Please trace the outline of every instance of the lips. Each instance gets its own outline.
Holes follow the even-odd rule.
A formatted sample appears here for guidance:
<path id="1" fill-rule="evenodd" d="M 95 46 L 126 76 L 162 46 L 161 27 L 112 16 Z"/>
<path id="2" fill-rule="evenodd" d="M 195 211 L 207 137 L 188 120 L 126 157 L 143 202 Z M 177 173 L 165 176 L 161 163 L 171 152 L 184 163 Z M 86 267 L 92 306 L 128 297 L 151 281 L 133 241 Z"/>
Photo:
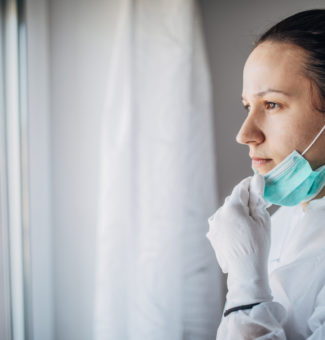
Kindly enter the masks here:
<path id="1" fill-rule="evenodd" d="M 252 157 L 252 164 L 255 166 L 259 166 L 264 165 L 270 162 L 273 159 L 264 158 Z"/>

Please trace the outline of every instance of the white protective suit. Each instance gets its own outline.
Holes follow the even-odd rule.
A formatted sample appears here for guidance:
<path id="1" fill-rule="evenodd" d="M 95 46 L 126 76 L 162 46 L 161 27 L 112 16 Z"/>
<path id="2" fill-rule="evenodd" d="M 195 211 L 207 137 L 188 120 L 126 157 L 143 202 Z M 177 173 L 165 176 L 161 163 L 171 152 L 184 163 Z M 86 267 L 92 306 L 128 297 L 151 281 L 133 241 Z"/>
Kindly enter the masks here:
<path id="1" fill-rule="evenodd" d="M 236 311 L 223 318 L 218 330 L 217 340 L 267 339 L 296 340 L 304 339 L 313 340 L 325 339 L 325 197 L 318 199 L 312 200 L 304 212 L 300 205 L 293 207 L 282 207 L 272 216 L 271 233 L 271 246 L 269 258 L 269 281 L 273 297 L 273 301 L 261 303 L 251 309 Z"/>

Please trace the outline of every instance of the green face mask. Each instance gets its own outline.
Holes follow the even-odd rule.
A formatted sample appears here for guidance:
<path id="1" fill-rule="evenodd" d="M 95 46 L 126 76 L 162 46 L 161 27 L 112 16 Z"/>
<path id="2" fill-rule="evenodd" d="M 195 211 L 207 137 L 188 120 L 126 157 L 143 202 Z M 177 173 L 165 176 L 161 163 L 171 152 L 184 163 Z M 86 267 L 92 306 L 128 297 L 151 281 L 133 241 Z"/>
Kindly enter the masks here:
<path id="1" fill-rule="evenodd" d="M 280 163 L 270 171 L 264 175 L 265 182 L 264 199 L 270 203 L 282 206 L 293 206 L 303 202 L 308 201 L 315 197 L 322 190 L 325 185 L 325 165 L 322 166 L 315 170 L 312 169 L 308 161 L 303 156 L 316 141 L 325 129 L 325 124 L 320 132 L 302 154 L 300 154 L 295 150 L 290 154 Z"/>

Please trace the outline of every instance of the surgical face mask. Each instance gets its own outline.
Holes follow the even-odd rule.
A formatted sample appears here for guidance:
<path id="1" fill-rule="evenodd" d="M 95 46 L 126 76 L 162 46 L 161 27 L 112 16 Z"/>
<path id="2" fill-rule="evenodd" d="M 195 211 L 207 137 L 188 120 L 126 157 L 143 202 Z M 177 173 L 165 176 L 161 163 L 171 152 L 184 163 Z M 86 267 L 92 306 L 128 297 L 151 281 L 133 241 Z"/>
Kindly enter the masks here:
<path id="1" fill-rule="evenodd" d="M 322 166 L 315 170 L 312 169 L 308 161 L 303 156 L 311 147 L 316 141 L 325 129 L 325 124 L 323 127 L 309 146 L 301 154 L 295 150 L 290 154 L 281 162 L 264 176 L 265 182 L 264 199 L 270 203 L 282 206 L 294 206 L 302 202 L 306 202 L 317 196 L 325 185 L 325 165 Z M 258 172 L 254 169 L 253 167 L 254 172 Z"/>

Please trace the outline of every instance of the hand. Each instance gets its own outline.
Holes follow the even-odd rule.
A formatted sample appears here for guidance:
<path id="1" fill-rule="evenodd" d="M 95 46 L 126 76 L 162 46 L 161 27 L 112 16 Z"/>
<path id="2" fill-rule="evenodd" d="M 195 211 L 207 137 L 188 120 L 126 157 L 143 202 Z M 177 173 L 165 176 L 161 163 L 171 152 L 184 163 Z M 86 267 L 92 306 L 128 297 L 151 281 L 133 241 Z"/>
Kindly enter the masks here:
<path id="1" fill-rule="evenodd" d="M 268 278 L 268 258 L 270 246 L 270 215 L 266 209 L 267 205 L 263 197 L 264 187 L 264 178 L 260 175 L 256 174 L 252 177 L 244 178 L 233 190 L 232 194 L 226 198 L 224 205 L 212 216 L 208 220 L 210 228 L 206 235 L 213 247 L 218 261 L 221 268 L 224 273 L 228 273 L 228 281 L 227 308 L 230 308 L 242 305 L 272 300 L 271 292 L 269 287 Z"/>

